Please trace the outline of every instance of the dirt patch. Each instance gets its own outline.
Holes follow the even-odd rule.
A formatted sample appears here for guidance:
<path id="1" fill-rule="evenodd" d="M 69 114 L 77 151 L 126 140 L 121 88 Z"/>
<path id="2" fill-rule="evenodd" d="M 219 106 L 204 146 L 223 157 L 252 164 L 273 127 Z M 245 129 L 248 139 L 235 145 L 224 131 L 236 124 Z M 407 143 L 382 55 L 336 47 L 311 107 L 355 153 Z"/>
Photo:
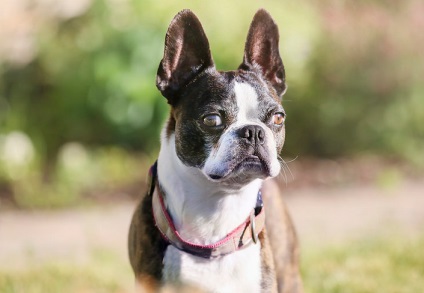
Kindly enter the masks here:
<path id="1" fill-rule="evenodd" d="M 383 187 L 376 185 L 357 186 L 346 188 L 324 188 L 292 190 L 288 192 L 287 204 L 295 222 L 302 244 L 306 246 L 318 246 L 357 239 L 357 238 L 379 236 L 386 234 L 391 234 L 414 237 L 416 235 L 421 235 L 424 227 L 424 181 L 404 181 L 391 187 Z"/>

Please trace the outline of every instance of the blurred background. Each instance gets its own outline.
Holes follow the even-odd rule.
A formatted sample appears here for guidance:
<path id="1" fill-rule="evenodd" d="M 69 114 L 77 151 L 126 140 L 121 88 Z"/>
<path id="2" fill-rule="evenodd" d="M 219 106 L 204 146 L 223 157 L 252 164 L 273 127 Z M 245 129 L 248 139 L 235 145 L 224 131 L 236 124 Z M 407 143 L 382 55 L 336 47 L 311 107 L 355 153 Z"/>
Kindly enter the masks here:
<path id="1" fill-rule="evenodd" d="M 282 155 L 287 164 L 280 177 L 285 197 L 295 221 L 302 246 L 302 272 L 307 292 L 418 292 L 424 288 L 424 140 L 424 2 L 419 0 L 361 1 L 312 0 L 297 2 L 283 0 L 249 1 L 52 0 L 1 0 L 0 5 L 0 292 L 130 292 L 133 284 L 125 247 L 128 225 L 136 200 L 144 190 L 147 170 L 158 154 L 160 130 L 170 108 L 155 86 L 155 74 L 162 56 L 165 32 L 173 16 L 183 8 L 191 8 L 203 23 L 218 70 L 233 70 L 241 63 L 245 39 L 252 17 L 258 8 L 266 8 L 272 15 L 280 29 L 280 50 L 286 69 L 288 90 L 282 102 L 288 114 L 286 142 Z"/>

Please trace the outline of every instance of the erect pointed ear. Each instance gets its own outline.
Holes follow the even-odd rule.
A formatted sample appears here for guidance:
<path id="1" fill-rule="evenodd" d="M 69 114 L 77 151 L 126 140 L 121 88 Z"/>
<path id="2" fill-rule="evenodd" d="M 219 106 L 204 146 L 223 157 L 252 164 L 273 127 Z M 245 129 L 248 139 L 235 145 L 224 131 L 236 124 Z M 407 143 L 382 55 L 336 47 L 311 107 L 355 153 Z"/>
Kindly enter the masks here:
<path id="1" fill-rule="evenodd" d="M 279 53 L 279 35 L 278 28 L 268 12 L 263 9 L 257 11 L 250 26 L 249 32 L 246 41 L 243 62 L 239 68 L 246 70 L 250 70 L 259 69 L 263 77 L 270 82 L 277 92 L 278 95 L 282 95 L 285 91 L 286 87 L 285 82 L 285 72 L 283 63 Z"/>
<path id="2" fill-rule="evenodd" d="M 165 42 L 164 56 L 158 68 L 156 84 L 158 88 L 172 106 L 175 102 L 175 95 L 181 88 L 187 84 L 198 74 L 210 67 L 214 67 L 214 63 L 211 56 L 208 40 L 198 19 L 191 10 L 183 10 L 175 16 L 170 25 L 167 32 Z"/>

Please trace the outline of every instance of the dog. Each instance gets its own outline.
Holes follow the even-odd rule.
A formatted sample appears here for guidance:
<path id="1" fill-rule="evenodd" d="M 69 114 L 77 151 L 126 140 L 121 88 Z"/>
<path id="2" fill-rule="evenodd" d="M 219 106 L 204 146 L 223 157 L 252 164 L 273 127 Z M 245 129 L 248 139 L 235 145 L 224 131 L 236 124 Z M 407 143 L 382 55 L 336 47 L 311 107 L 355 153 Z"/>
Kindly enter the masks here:
<path id="1" fill-rule="evenodd" d="M 298 263 L 298 246 L 295 232 L 291 220 L 281 199 L 278 184 L 270 178 L 278 176 L 281 168 L 278 158 L 285 139 L 285 112 L 281 104 L 281 98 L 286 89 L 284 65 L 279 53 L 279 29 L 267 11 L 261 9 L 255 14 L 248 33 L 242 62 L 238 69 L 233 71 L 217 71 L 210 50 L 208 40 L 200 22 L 193 12 L 186 10 L 179 12 L 172 21 L 166 34 L 164 54 L 157 72 L 156 85 L 171 107 L 170 115 L 161 134 L 161 146 L 157 162 L 150 170 L 150 188 L 136 209 L 131 222 L 129 236 L 129 257 L 136 279 L 136 286 L 140 292 L 159 292 L 164 284 L 178 292 L 303 292 Z"/>

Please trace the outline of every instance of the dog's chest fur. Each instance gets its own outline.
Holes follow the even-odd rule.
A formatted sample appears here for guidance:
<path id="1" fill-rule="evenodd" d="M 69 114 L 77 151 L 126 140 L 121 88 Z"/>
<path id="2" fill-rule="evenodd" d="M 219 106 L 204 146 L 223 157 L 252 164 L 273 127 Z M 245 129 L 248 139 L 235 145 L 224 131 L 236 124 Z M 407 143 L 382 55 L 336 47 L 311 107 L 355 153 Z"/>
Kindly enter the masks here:
<path id="1" fill-rule="evenodd" d="M 243 222 L 254 206 L 257 198 L 257 191 L 262 183 L 258 180 L 252 182 L 238 194 L 221 198 L 218 204 L 216 196 L 209 197 L 201 196 L 202 192 L 211 192 L 211 184 L 194 174 L 177 159 L 175 152 L 175 141 L 173 135 L 167 139 L 162 133 L 162 147 L 159 156 L 159 162 L 158 172 L 159 178 L 168 178 L 161 182 L 161 187 L 168 192 L 167 202 L 170 213 L 174 215 L 175 223 L 179 228 L 179 233 L 187 240 L 198 243 L 202 239 L 208 239 L 215 242 L 225 237 L 231 230 Z M 261 292 L 262 269 L 261 262 L 261 243 L 257 243 L 225 256 L 212 259 L 207 259 L 190 254 L 177 249 L 171 245 L 166 248 L 163 259 L 162 280 L 166 283 L 179 283 L 190 284 L 203 289 L 207 292 Z M 187 223 L 203 223 L 200 225 L 181 225 L 180 219 L 185 219 Z M 192 184 L 180 184 L 183 182 L 192 182 Z M 217 204 L 221 207 L 215 210 L 214 208 Z M 195 216 L 189 212 L 195 210 Z M 210 223 L 219 223 L 214 226 Z"/>
<path id="2" fill-rule="evenodd" d="M 184 283 L 191 284 L 203 288 L 208 292 L 224 293 L 241 292 L 260 292 L 261 276 L 260 242 L 256 245 L 251 245 L 246 248 L 226 256 L 211 260 L 198 257 L 192 255 L 181 251 L 172 246 L 168 246 L 164 259 L 163 277 L 164 281 L 169 281 L 174 282 L 178 280 Z"/>

